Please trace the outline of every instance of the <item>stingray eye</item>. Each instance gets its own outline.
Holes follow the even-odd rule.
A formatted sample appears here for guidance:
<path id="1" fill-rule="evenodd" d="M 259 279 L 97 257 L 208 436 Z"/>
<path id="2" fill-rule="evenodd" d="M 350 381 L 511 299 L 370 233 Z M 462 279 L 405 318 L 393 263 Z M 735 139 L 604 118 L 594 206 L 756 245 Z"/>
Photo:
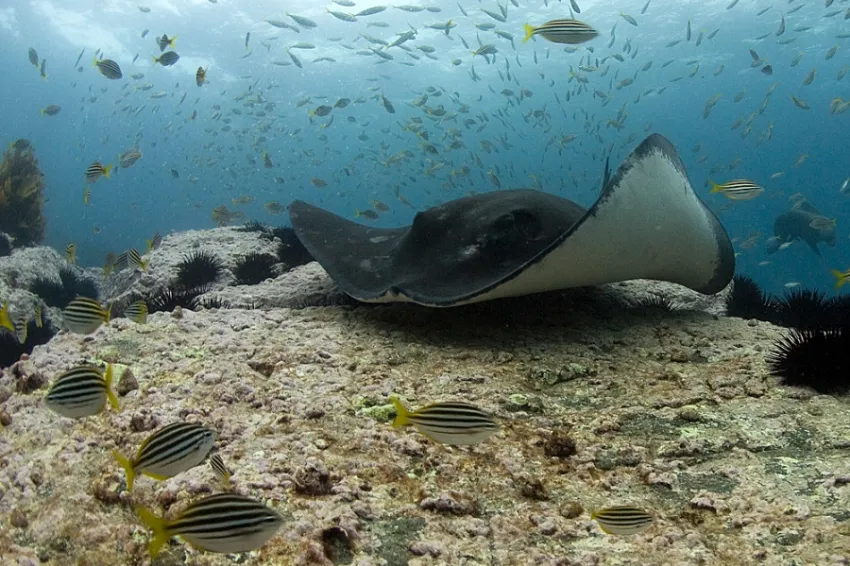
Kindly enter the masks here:
<path id="1" fill-rule="evenodd" d="M 532 240 L 540 238 L 542 234 L 542 229 L 539 221 L 533 214 L 526 210 L 516 210 L 512 215 L 514 224 L 517 230 L 528 240 Z"/>
<path id="2" fill-rule="evenodd" d="M 514 227 L 515 220 L 512 214 L 505 214 L 495 219 L 493 223 L 493 227 L 497 233 L 502 234 L 506 234 L 510 232 Z"/>

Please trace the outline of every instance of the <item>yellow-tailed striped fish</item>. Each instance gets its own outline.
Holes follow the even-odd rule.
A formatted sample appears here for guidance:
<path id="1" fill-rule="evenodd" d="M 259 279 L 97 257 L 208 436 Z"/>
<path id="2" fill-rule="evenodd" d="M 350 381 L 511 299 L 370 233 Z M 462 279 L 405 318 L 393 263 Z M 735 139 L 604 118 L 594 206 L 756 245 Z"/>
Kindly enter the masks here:
<path id="1" fill-rule="evenodd" d="M 833 218 L 833 220 L 823 216 L 815 216 L 809 224 L 810 227 L 817 230 L 827 229 L 832 228 L 837 226 L 837 219 Z"/>
<path id="2" fill-rule="evenodd" d="M 83 199 L 84 205 L 87 206 L 90 204 L 91 195 L 91 191 L 89 186 L 85 186 L 87 187 L 84 190 Z"/>
<path id="3" fill-rule="evenodd" d="M 130 460 L 113 449 L 113 455 L 126 472 L 128 492 L 132 490 L 136 475 L 141 474 L 161 481 L 175 476 L 190 469 L 204 461 L 208 455 L 216 438 L 216 431 L 196 423 L 176 422 L 160 428 L 143 441 L 134 458 Z"/>
<path id="4" fill-rule="evenodd" d="M 146 240 L 146 254 L 153 250 L 158 248 L 161 244 L 162 238 L 159 232 L 156 232 L 150 240 Z"/>
<path id="5" fill-rule="evenodd" d="M 123 311 L 122 316 L 139 324 L 145 324 L 148 314 L 148 308 L 144 300 L 138 300 L 127 306 Z"/>
<path id="6" fill-rule="evenodd" d="M 43 328 L 42 309 L 41 304 L 37 304 L 35 308 L 34 318 L 37 328 Z"/>
<path id="7" fill-rule="evenodd" d="M 76 263 L 75 262 L 76 244 L 72 242 L 67 244 L 65 249 L 66 257 L 67 261 L 72 264 Z"/>
<path id="8" fill-rule="evenodd" d="M 222 484 L 225 489 L 230 489 L 231 485 L 230 483 L 231 471 L 229 470 L 221 457 L 218 453 L 214 453 L 209 458 L 209 464 L 216 476 Z"/>
<path id="9" fill-rule="evenodd" d="M 142 271 L 146 271 L 148 261 L 142 259 L 137 249 L 133 248 L 127 251 L 127 256 L 129 264 L 142 270 Z"/>
<path id="10" fill-rule="evenodd" d="M 108 323 L 110 318 L 110 310 L 104 309 L 103 305 L 97 300 L 86 297 L 77 297 L 69 303 L 63 311 L 64 322 L 69 331 L 80 334 L 89 334 L 95 331 L 104 323 Z"/>
<path id="11" fill-rule="evenodd" d="M 103 276 L 108 277 L 112 272 L 116 266 L 117 259 L 114 253 L 108 252 L 105 259 L 103 269 Z"/>
<path id="12" fill-rule="evenodd" d="M 258 501 L 239 495 L 226 493 L 213 495 L 190 504 L 175 519 L 168 521 L 155 515 L 144 507 L 137 507 L 136 511 L 145 526 L 153 532 L 153 537 L 149 545 L 149 551 L 152 557 L 156 557 L 170 538 L 174 536 L 179 536 L 196 548 L 211 552 L 224 553 L 238 553 L 251 551 L 259 548 L 271 539 L 283 523 L 283 518 L 277 512 Z"/>
<path id="13" fill-rule="evenodd" d="M 556 19 L 545 23 L 541 26 L 535 27 L 527 23 L 524 26 L 525 35 L 523 42 L 527 42 L 533 35 L 540 35 L 551 42 L 565 44 L 580 44 L 591 40 L 598 36 L 598 32 L 586 23 L 572 19 Z"/>
<path id="14" fill-rule="evenodd" d="M 107 401 L 116 411 L 120 411 L 118 400 L 112 389 L 113 372 L 112 365 L 108 364 L 105 372 L 95 366 L 84 365 L 75 367 L 60 375 L 51 386 L 45 398 L 45 403 L 48 408 L 64 417 L 73 418 L 80 418 L 99 414 L 103 409 Z"/>
<path id="15" fill-rule="evenodd" d="M 138 149 L 133 148 L 124 152 L 118 156 L 118 160 L 120 168 L 128 168 L 135 164 L 143 155 Z"/>
<path id="16" fill-rule="evenodd" d="M 841 289 L 842 286 L 850 280 L 850 269 L 843 272 L 839 270 L 835 269 L 831 269 L 830 271 L 836 279 L 836 284 L 835 286 L 836 290 Z"/>
<path id="17" fill-rule="evenodd" d="M 8 330 L 13 333 L 15 332 L 15 327 L 9 315 L 8 308 L 8 301 L 4 301 L 0 310 L 0 328 L 4 328 Z"/>
<path id="18" fill-rule="evenodd" d="M 86 169 L 85 178 L 88 183 L 94 183 L 102 176 L 108 179 L 110 178 L 110 172 L 112 168 L 112 164 L 105 166 L 99 162 L 94 162 Z"/>
<path id="19" fill-rule="evenodd" d="M 93 66 L 97 66 L 100 73 L 107 78 L 113 80 L 121 79 L 123 75 L 119 65 L 115 61 L 108 59 L 104 59 L 98 60 L 95 55 Z"/>
<path id="20" fill-rule="evenodd" d="M 739 179 L 720 184 L 710 181 L 711 187 L 710 194 L 721 193 L 728 198 L 732 200 L 749 200 L 754 198 L 763 193 L 765 189 L 752 181 L 743 179 Z"/>
<path id="21" fill-rule="evenodd" d="M 207 82 L 206 79 L 207 68 L 201 67 L 199 66 L 196 72 L 196 83 L 198 87 L 200 87 Z"/>
<path id="22" fill-rule="evenodd" d="M 179 54 L 173 51 L 168 51 L 159 56 L 160 57 L 153 56 L 153 63 L 158 63 L 164 66 L 171 66 L 175 64 L 180 58 Z"/>
<path id="23" fill-rule="evenodd" d="M 170 38 L 164 33 L 163 36 L 156 38 L 156 40 L 161 52 L 165 50 L 167 46 L 168 47 L 174 47 L 177 37 L 176 35 Z"/>
<path id="24" fill-rule="evenodd" d="M 119 255 L 114 266 L 120 270 L 130 266 L 137 267 L 146 272 L 148 261 L 142 259 L 137 249 L 132 248 Z"/>
<path id="25" fill-rule="evenodd" d="M 23 345 L 26 341 L 28 336 L 28 320 L 24 317 L 20 317 L 15 323 L 15 333 L 19 343 Z"/>
<path id="26" fill-rule="evenodd" d="M 391 401 L 395 407 L 397 415 L 391 426 L 398 428 L 412 423 L 420 433 L 434 441 L 451 445 L 469 445 L 478 443 L 488 438 L 499 431 L 499 425 L 489 414 L 470 404 L 462 402 L 445 402 L 430 404 L 412 412 L 408 411 L 398 398 L 391 396 Z"/>
<path id="27" fill-rule="evenodd" d="M 607 534 L 614 535 L 631 535 L 639 533 L 648 528 L 654 521 L 653 516 L 643 509 L 634 506 L 625 505 L 621 506 L 612 506 L 596 510 L 591 513 L 591 518 L 597 522 L 602 530 Z"/>

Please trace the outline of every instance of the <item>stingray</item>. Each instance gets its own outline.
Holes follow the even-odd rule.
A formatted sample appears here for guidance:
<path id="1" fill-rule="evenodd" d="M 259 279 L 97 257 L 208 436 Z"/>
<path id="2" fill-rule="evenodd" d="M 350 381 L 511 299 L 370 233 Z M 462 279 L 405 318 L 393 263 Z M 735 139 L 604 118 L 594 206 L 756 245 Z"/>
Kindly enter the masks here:
<path id="1" fill-rule="evenodd" d="M 363 302 L 411 302 L 433 307 L 448 307 L 514 296 L 636 279 L 651 279 L 677 283 L 704 294 L 714 294 L 724 289 L 734 275 L 734 252 L 727 233 L 711 210 L 696 195 L 674 146 L 660 134 L 650 135 L 626 158 L 612 177 L 606 162 L 602 192 L 589 210 L 568 199 L 530 189 L 503 190 L 456 199 L 417 213 L 409 227 L 379 228 L 359 224 L 302 201 L 292 201 L 289 210 L 292 226 L 299 239 L 345 294 Z"/>

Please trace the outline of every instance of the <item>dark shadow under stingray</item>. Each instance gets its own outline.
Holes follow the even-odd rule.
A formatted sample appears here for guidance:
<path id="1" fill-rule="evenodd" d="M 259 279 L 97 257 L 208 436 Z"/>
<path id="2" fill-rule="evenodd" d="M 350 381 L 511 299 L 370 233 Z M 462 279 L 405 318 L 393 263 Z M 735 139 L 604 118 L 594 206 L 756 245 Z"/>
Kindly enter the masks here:
<path id="1" fill-rule="evenodd" d="M 665 311 L 648 310 L 632 303 L 625 297 L 606 288 L 594 287 L 583 287 L 465 305 L 450 309 L 425 309 L 413 304 L 376 304 L 354 303 L 346 308 L 369 322 L 369 326 L 378 330 L 403 336 L 400 343 L 428 344 L 438 347 L 474 351 L 512 351 L 517 347 L 532 343 L 544 348 L 579 342 L 594 348 L 594 337 L 605 333 L 614 340 L 618 332 L 629 328 L 646 327 L 645 331 L 651 333 L 663 320 L 697 318 L 709 324 L 715 317 L 707 313 L 687 310 Z"/>

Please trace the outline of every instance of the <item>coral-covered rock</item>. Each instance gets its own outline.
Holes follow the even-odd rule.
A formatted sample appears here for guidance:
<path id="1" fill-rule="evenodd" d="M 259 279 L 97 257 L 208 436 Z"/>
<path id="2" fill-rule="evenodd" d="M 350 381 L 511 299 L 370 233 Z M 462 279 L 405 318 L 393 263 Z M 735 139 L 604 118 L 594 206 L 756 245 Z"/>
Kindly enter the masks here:
<path id="1" fill-rule="evenodd" d="M 43 176 L 29 140 L 19 139 L 3 154 L 3 159 L 0 163 L 0 232 L 5 232 L 13 238 L 15 247 L 29 246 L 40 243 L 44 237 L 45 219 L 43 215 L 44 189 Z"/>

